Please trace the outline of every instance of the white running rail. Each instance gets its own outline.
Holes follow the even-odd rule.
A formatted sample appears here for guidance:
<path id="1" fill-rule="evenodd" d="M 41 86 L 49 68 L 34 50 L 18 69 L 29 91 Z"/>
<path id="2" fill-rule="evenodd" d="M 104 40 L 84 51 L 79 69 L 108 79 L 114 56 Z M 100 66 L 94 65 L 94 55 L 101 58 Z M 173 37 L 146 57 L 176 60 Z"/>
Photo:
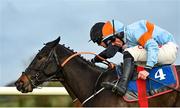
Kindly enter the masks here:
<path id="1" fill-rule="evenodd" d="M 17 90 L 16 87 L 0 87 L 0 95 L 68 95 L 68 94 L 64 87 L 45 87 L 33 89 L 33 92 L 26 93 L 22 93 Z"/>

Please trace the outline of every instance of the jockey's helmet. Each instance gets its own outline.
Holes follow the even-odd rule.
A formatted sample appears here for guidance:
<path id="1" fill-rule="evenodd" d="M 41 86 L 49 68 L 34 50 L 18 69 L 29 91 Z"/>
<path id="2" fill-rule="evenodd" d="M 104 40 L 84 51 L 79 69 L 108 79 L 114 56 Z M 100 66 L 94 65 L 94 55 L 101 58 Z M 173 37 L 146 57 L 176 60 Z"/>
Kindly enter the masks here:
<path id="1" fill-rule="evenodd" d="M 90 39 L 91 37 L 90 41 L 91 40 L 95 43 L 101 44 L 100 43 L 102 39 L 103 33 L 102 34 L 102 29 L 105 23 L 103 22 L 99 22 L 95 24 L 94 24 L 90 31 Z"/>
<path id="2" fill-rule="evenodd" d="M 124 25 L 120 22 L 116 20 L 111 20 L 113 21 L 107 21 L 106 23 L 102 22 L 99 22 L 94 25 L 93 26 L 90 31 L 90 35 L 91 39 L 94 43 L 97 42 L 95 43 L 100 44 L 102 41 L 105 42 L 108 40 L 113 39 L 115 37 L 117 37 L 121 39 L 122 41 L 123 36 L 119 34 L 124 31 Z"/>

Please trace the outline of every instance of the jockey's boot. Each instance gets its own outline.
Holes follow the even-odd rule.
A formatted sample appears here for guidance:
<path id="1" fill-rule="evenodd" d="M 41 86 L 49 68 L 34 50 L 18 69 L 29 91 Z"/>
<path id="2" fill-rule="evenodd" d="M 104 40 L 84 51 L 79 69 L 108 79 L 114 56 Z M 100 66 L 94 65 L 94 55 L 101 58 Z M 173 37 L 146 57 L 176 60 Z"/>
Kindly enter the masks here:
<path id="1" fill-rule="evenodd" d="M 133 74 L 134 65 L 133 60 L 132 58 L 126 58 L 125 60 L 124 58 L 123 70 L 123 74 L 118 83 L 116 87 L 117 93 L 122 96 L 126 93 L 128 83 Z"/>
<path id="2" fill-rule="evenodd" d="M 126 92 L 127 86 L 130 79 L 132 77 L 134 65 L 133 60 L 132 58 L 128 58 L 124 59 L 123 69 L 123 73 L 119 80 L 117 84 L 112 83 L 108 82 L 104 82 L 103 81 L 102 86 L 108 89 L 111 89 L 121 96 L 123 96 Z"/>

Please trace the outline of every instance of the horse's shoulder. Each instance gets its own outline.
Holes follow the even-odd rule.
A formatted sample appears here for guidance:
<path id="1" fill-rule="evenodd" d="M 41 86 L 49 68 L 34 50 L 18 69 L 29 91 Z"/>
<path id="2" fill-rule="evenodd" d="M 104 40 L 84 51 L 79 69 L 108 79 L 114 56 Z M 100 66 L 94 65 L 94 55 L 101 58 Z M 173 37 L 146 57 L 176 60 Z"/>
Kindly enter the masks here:
<path id="1" fill-rule="evenodd" d="M 112 70 L 106 70 L 106 71 L 101 73 L 97 79 L 96 81 L 95 88 L 97 90 L 101 88 L 101 83 L 104 82 L 109 81 L 107 82 L 116 80 L 117 76 L 114 69 Z"/>

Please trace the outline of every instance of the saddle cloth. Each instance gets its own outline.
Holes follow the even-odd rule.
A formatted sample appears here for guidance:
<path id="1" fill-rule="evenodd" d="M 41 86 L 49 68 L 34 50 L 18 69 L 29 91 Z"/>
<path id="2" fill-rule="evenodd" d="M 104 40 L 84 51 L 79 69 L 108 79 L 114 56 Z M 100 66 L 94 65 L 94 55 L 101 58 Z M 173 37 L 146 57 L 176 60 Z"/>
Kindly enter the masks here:
<path id="1" fill-rule="evenodd" d="M 162 65 L 164 66 L 155 67 L 148 73 L 150 73 L 149 77 L 152 79 L 157 80 L 155 81 L 161 82 L 159 83 L 158 83 L 149 79 L 146 80 L 146 94 L 147 98 L 151 98 L 162 95 L 169 92 L 174 91 L 168 88 L 169 87 L 163 86 L 166 85 L 170 86 L 176 89 L 179 87 L 179 80 L 177 74 L 176 69 L 174 65 Z M 138 101 L 138 94 L 137 81 L 135 80 L 131 80 L 128 85 L 127 91 L 123 98 L 124 98 L 125 101 L 130 102 Z M 163 83 L 163 85 L 161 84 L 160 83 Z"/>

